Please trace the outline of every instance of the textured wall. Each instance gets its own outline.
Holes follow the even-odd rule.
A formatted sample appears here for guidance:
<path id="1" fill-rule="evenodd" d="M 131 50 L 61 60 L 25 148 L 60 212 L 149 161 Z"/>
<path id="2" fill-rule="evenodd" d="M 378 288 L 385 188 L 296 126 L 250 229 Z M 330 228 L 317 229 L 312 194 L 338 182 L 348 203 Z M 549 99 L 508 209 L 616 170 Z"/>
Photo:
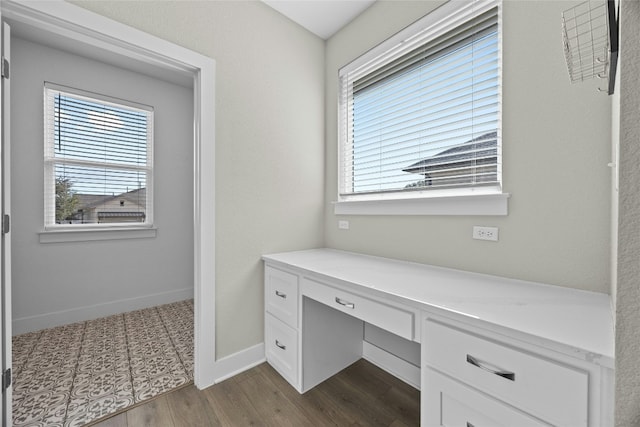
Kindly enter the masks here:
<path id="1" fill-rule="evenodd" d="M 216 263 L 216 333 L 218 358 L 240 351 L 263 341 L 263 279 L 261 254 L 323 246 L 323 228 L 324 44 L 322 40 L 303 29 L 261 2 L 253 1 L 95 1 L 80 1 L 80 6 L 216 59 L 216 259 L 207 261 Z"/>
<path id="2" fill-rule="evenodd" d="M 335 216 L 330 202 L 336 200 L 337 82 L 338 69 L 438 6 L 438 1 L 379 1 L 328 41 L 326 56 L 326 179 L 325 229 L 327 246 L 360 252 L 606 293 L 610 292 L 610 171 L 606 164 L 610 162 L 611 116 L 610 98 L 596 90 L 596 81 L 570 85 L 564 58 L 560 27 L 560 13 L 578 2 L 504 1 L 503 120 L 504 190 L 511 194 L 508 217 L 378 216 Z M 496 243 L 471 240 L 472 225 L 500 226 L 500 241 Z M 338 219 L 349 219 L 350 230 L 340 230 L 337 226 Z"/>
<path id="3" fill-rule="evenodd" d="M 620 93 L 620 130 L 619 201 L 618 264 L 616 328 L 616 426 L 621 427 L 640 426 L 640 343 L 640 192 L 638 184 L 640 181 L 640 1 L 622 1 L 620 13 L 621 17 L 621 43 L 620 85 L 617 89 Z"/>

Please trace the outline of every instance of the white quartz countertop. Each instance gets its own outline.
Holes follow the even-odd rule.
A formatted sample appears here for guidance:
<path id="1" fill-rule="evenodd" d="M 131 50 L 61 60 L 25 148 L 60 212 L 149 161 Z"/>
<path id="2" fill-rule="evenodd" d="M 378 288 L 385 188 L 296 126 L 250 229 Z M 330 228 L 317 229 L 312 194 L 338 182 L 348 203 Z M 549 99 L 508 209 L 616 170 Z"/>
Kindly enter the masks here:
<path id="1" fill-rule="evenodd" d="M 399 300 L 426 308 L 432 307 L 480 320 L 489 324 L 511 329 L 557 345 L 564 352 L 610 368 L 614 368 L 614 340 L 613 317 L 609 295 L 476 273 L 329 249 L 314 249 L 301 251 L 264 255 L 263 259 L 273 265 L 279 264 L 302 270 L 316 277 L 324 277 L 371 289 Z"/>

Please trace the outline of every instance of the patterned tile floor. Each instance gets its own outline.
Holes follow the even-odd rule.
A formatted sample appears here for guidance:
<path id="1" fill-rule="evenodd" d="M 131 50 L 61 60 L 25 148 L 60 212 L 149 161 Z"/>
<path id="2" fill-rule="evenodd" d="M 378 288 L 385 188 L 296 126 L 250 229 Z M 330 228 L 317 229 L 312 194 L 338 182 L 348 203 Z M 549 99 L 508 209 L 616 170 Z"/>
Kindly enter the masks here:
<path id="1" fill-rule="evenodd" d="M 190 383 L 193 379 L 193 299 L 109 317 L 13 336 L 13 368 L 14 378 L 13 401 L 13 422 L 15 427 L 53 427 L 80 426 L 180 386 Z"/>

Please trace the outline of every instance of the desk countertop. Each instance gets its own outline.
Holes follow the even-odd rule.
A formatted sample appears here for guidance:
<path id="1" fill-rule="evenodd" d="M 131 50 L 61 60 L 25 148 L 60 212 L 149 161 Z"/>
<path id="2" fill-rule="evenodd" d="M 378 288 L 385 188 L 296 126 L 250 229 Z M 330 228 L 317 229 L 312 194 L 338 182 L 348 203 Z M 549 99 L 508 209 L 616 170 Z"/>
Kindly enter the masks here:
<path id="1" fill-rule="evenodd" d="M 378 293 L 421 308 L 435 308 L 482 321 L 487 324 L 520 332 L 542 341 L 559 351 L 610 368 L 614 368 L 614 338 L 613 317 L 609 295 L 586 291 L 445 268 L 329 249 L 314 249 L 301 251 L 264 255 L 263 259 L 269 263 L 297 268 L 315 277 L 323 277 L 374 290 Z"/>

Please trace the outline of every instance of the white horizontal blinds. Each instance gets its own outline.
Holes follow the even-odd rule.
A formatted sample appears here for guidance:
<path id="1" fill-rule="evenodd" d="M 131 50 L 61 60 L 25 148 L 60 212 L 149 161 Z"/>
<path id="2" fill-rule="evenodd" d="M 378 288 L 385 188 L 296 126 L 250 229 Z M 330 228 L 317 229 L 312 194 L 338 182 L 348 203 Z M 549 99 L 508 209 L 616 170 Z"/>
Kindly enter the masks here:
<path id="1" fill-rule="evenodd" d="M 152 111 L 88 96 L 82 94 L 66 92 L 50 86 L 45 86 L 45 186 L 45 221 L 46 225 L 61 224 L 103 224 L 146 223 L 150 222 L 152 163 Z"/>
<path id="2" fill-rule="evenodd" d="M 343 126 L 342 181 L 341 195 L 414 190 L 437 189 L 483 185 L 499 185 L 499 121 L 500 117 L 499 46 L 497 7 L 487 8 L 487 1 L 479 13 L 466 9 L 465 21 L 452 28 L 450 20 L 442 19 L 440 24 L 447 32 L 439 31 L 430 26 L 396 46 L 403 51 L 401 55 L 390 53 L 383 54 L 387 61 L 374 60 L 343 74 L 341 78 Z M 406 44 L 411 44 L 412 50 L 407 50 Z M 457 14 L 452 19 L 461 19 Z"/>

